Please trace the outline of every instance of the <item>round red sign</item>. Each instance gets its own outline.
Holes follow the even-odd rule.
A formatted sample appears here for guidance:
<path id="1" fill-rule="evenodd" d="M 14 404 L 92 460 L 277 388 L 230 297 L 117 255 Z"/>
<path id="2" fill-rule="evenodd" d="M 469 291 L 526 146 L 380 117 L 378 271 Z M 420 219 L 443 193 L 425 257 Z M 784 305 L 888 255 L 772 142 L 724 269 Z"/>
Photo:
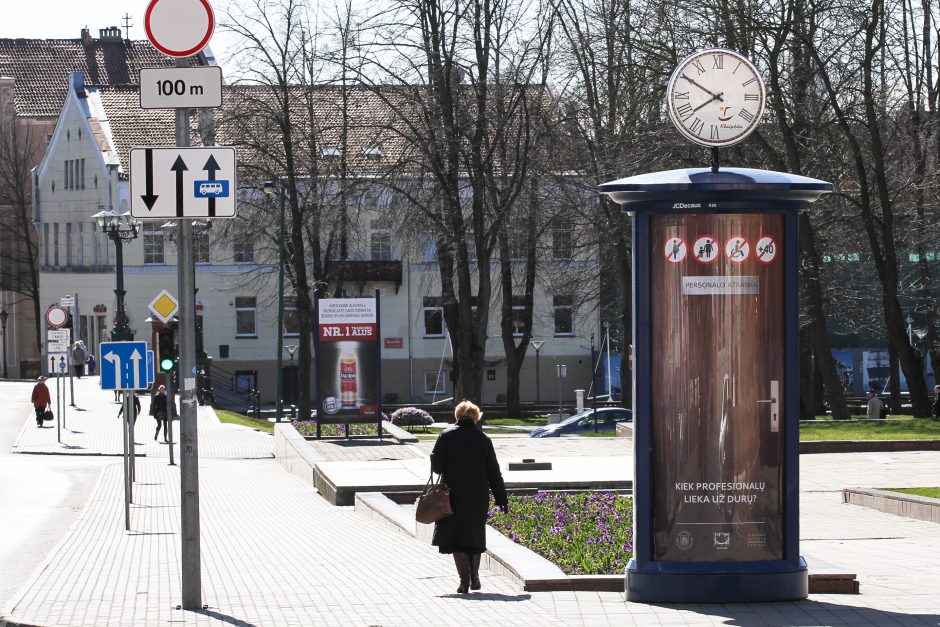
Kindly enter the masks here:
<path id="1" fill-rule="evenodd" d="M 171 57 L 187 57 L 198 53 L 208 42 L 212 35 L 215 23 L 213 11 L 207 0 L 151 0 L 145 13 L 145 27 L 149 40 L 156 49 Z"/>
<path id="2" fill-rule="evenodd" d="M 48 327 L 58 328 L 66 324 L 68 317 L 68 313 L 64 308 L 57 306 L 52 306 L 47 311 L 45 316 Z"/>

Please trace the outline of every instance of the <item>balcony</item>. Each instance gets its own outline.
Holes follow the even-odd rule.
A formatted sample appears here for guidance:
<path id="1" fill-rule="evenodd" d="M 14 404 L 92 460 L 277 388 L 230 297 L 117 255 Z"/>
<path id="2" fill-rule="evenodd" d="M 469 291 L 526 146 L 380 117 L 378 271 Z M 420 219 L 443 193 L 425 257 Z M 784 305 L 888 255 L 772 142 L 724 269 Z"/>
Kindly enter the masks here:
<path id="1" fill-rule="evenodd" d="M 374 282 L 381 281 L 394 282 L 396 286 L 396 294 L 401 285 L 403 273 L 401 261 L 374 261 L 346 260 L 344 261 L 335 261 L 331 263 L 327 272 L 327 277 L 330 283 L 335 283 L 339 281 Z"/>

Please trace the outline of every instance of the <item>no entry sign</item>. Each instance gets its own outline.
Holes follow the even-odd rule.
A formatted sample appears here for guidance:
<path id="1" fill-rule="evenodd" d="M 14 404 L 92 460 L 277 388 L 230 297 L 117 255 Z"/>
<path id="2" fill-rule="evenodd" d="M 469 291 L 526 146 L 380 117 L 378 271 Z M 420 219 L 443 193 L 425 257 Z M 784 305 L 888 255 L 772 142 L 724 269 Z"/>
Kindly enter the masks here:
<path id="1" fill-rule="evenodd" d="M 212 35 L 215 23 L 213 11 L 207 0 L 151 0 L 145 13 L 145 27 L 149 40 L 156 49 L 170 57 L 186 57 L 198 53 L 208 42 Z"/>

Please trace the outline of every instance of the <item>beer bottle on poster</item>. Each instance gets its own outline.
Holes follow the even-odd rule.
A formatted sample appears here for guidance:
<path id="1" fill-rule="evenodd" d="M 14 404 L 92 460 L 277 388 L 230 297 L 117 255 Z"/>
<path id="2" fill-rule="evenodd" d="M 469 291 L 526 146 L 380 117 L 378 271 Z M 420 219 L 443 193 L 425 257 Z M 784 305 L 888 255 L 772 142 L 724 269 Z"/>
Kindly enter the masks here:
<path id="1" fill-rule="evenodd" d="M 341 402 L 344 407 L 355 407 L 357 403 L 358 389 L 358 365 L 356 356 L 346 354 L 340 356 L 339 362 L 340 378 L 340 398 Z"/>

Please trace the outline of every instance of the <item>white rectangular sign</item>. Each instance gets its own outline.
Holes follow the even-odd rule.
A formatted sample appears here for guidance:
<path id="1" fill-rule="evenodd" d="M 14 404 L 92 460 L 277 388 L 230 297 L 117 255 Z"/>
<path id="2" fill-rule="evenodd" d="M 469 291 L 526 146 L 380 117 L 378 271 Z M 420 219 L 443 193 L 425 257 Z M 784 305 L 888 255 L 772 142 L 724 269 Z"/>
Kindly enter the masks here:
<path id="1" fill-rule="evenodd" d="M 140 74 L 140 106 L 145 109 L 164 108 L 219 108 L 222 103 L 222 72 L 219 66 L 172 68 L 142 68 Z"/>
<path id="2" fill-rule="evenodd" d="M 48 373 L 53 375 L 58 374 L 67 374 L 69 361 L 67 353 L 63 352 L 49 352 L 47 356 Z"/>
<path id="3" fill-rule="evenodd" d="M 47 332 L 47 339 L 49 342 L 56 341 L 63 341 L 67 343 L 70 342 L 71 337 L 71 333 L 70 329 L 48 329 Z"/>
<path id="4" fill-rule="evenodd" d="M 75 306 L 75 295 L 68 295 L 60 298 L 60 306 L 66 308 L 70 308 Z"/>
<path id="5" fill-rule="evenodd" d="M 759 276 L 683 276 L 682 281 L 682 294 L 690 296 L 699 295 L 726 295 L 759 294 Z"/>
<path id="6" fill-rule="evenodd" d="M 133 217 L 141 219 L 230 218 L 235 216 L 237 190 L 235 148 L 214 146 L 194 148 L 171 147 L 133 148 L 130 153 L 131 213 Z"/>

